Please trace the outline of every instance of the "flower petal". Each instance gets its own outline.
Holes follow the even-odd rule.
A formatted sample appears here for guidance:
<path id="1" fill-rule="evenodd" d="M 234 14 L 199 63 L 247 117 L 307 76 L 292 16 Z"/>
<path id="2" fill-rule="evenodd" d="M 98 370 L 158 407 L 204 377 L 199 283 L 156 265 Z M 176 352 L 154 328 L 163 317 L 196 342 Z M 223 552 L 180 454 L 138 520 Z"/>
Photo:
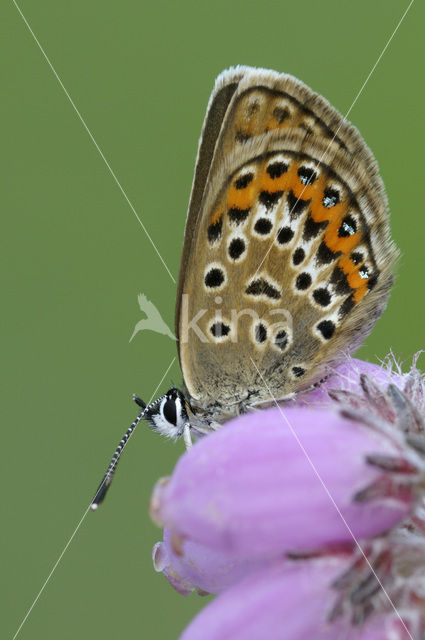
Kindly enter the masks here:
<path id="1" fill-rule="evenodd" d="M 243 579 L 251 573 L 265 567 L 271 560 L 267 560 L 258 557 L 236 558 L 231 555 L 214 550 L 189 540 L 182 541 L 181 548 L 175 548 L 175 541 L 172 533 L 167 527 L 164 531 L 164 542 L 160 542 L 155 545 L 153 551 L 153 560 L 155 569 L 163 574 L 174 588 L 183 595 L 187 595 L 196 589 L 204 592 L 218 594 Z"/>
<path id="2" fill-rule="evenodd" d="M 328 622 L 328 616 L 336 601 L 336 595 L 329 586 L 335 578 L 344 571 L 347 565 L 346 559 L 339 557 L 299 562 L 277 564 L 263 571 L 256 573 L 219 596 L 202 610 L 191 622 L 181 636 L 179 640 L 257 640 L 262 637 L 271 640 L 352 640 L 388 640 L 393 626 L 392 617 L 371 619 L 362 627 L 352 627 L 348 616 L 333 622 Z"/>
<path id="3" fill-rule="evenodd" d="M 155 494 L 155 518 L 172 529 L 175 534 L 219 551 L 241 557 L 268 556 L 297 549 L 315 548 L 335 543 L 353 542 L 353 538 L 373 536 L 388 529 L 403 518 L 412 506 L 412 499 L 408 490 L 403 501 L 390 496 L 366 502 L 353 502 L 353 496 L 383 476 L 383 471 L 366 463 L 366 455 L 376 453 L 400 456 L 398 448 L 390 438 L 330 411 L 291 408 L 286 410 L 271 409 L 241 416 L 199 442 L 181 457 L 168 483 L 161 486 Z"/>

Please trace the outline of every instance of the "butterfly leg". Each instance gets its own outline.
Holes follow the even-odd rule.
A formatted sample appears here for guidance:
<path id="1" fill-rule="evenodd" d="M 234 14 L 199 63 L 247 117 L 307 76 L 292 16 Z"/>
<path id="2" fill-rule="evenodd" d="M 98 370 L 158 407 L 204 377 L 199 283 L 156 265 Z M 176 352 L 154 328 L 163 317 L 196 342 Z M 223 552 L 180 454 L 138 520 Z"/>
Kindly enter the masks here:
<path id="1" fill-rule="evenodd" d="M 192 446 L 191 430 L 191 426 L 189 422 L 184 425 L 183 432 L 183 437 L 186 448 L 186 450 L 189 450 Z"/>

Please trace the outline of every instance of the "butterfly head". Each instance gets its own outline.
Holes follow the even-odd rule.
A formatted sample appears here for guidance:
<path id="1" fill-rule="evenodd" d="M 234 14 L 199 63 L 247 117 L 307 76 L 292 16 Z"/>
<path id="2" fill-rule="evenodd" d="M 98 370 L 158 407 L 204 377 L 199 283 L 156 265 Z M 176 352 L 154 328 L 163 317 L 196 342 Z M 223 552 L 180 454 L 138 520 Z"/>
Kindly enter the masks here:
<path id="1" fill-rule="evenodd" d="M 172 439 L 177 439 L 182 435 L 184 427 L 189 421 L 188 412 L 189 408 L 183 392 L 173 386 L 168 392 L 146 407 L 144 417 L 150 424 L 151 428 L 155 431 L 163 435 Z"/>

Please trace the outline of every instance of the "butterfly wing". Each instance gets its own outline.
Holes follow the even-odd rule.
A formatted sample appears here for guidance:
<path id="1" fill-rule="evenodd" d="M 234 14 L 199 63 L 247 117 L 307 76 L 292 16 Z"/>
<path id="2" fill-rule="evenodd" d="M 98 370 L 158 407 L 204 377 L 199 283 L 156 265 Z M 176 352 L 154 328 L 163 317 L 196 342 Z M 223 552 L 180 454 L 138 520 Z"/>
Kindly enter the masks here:
<path id="1" fill-rule="evenodd" d="M 271 394 L 278 399 L 319 379 L 328 367 L 356 348 L 384 310 L 392 280 L 392 271 L 397 252 L 390 239 L 386 197 L 375 160 L 356 129 L 323 99 L 291 75 L 238 66 L 220 75 L 211 97 L 201 137 L 187 223 L 177 299 L 176 330 L 179 337 L 179 355 L 185 383 L 192 398 L 202 406 L 269 399 Z"/>
<path id="2" fill-rule="evenodd" d="M 212 164 L 216 145 L 229 104 L 244 74 L 244 68 L 235 68 L 222 73 L 217 79 L 207 107 L 207 111 L 204 121 L 199 142 L 193 182 L 191 192 L 187 218 L 186 222 L 182 255 L 180 267 L 175 313 L 175 329 L 177 338 L 179 334 L 181 299 L 186 276 L 187 259 L 191 252 L 191 248 L 195 235 L 195 228 L 201 206 L 203 196 Z"/>

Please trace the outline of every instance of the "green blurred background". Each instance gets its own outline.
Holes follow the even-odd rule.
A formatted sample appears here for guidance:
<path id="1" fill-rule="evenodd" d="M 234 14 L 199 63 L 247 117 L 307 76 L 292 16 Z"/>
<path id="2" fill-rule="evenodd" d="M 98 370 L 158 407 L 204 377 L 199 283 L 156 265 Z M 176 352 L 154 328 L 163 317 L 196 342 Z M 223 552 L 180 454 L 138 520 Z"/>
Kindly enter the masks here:
<path id="1" fill-rule="evenodd" d="M 116 443 L 136 413 L 129 397 L 134 390 L 148 400 L 176 352 L 175 344 L 165 336 L 144 331 L 128 342 L 135 324 L 142 316 L 136 300 L 139 291 L 155 302 L 167 323 L 172 327 L 176 289 L 36 45 L 12 1 L 2 3 L 0 19 L 2 48 L 1 148 L 2 270 L 1 354 L 3 369 L 1 484 L 1 636 L 11 638 L 90 501 Z M 178 271 L 184 223 L 198 138 L 213 80 L 221 70 L 237 63 L 267 67 L 295 74 L 346 112 L 408 4 L 402 0 L 294 2 L 280 1 L 148 2 L 96 0 L 20 0 L 22 10 L 175 277 Z M 171 445 L 141 426 L 127 449 L 106 505 L 95 514 L 89 513 L 21 632 L 21 639 L 144 638 L 173 639 L 206 601 L 195 595 L 183 599 L 152 569 L 151 546 L 162 534 L 148 518 L 147 505 L 155 479 L 170 472 L 184 445 Z M 379 161 L 391 204 L 393 234 L 403 253 L 389 307 L 360 352 L 363 358 L 383 357 L 390 348 L 407 360 L 423 345 L 423 244 L 424 127 L 423 40 L 424 4 L 416 0 L 351 113 L 351 120 L 358 126 Z M 160 390 L 181 379 L 175 362 Z"/>

